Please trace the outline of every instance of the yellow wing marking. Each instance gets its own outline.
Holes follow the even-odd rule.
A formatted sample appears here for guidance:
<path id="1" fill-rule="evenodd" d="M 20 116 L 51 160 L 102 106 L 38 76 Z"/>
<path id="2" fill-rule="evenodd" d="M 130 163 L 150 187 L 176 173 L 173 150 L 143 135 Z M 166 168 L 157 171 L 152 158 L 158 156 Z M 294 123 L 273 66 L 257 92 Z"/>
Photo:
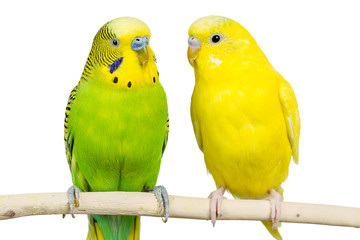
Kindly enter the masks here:
<path id="1" fill-rule="evenodd" d="M 71 91 L 66 108 L 65 114 L 64 129 L 64 137 L 66 153 L 68 163 L 71 168 L 72 153 L 72 150 L 74 139 L 69 128 L 70 128 L 69 122 L 69 118 L 71 110 L 72 105 L 75 100 L 78 89 L 81 82 L 79 82 L 75 88 Z"/>
<path id="2" fill-rule="evenodd" d="M 300 118 L 299 114 L 297 101 L 293 90 L 291 86 L 286 80 L 282 79 L 280 83 L 280 100 L 286 124 L 288 138 L 291 145 L 293 159 L 295 163 L 298 163 L 299 147 L 300 125 Z"/>
<path id="3" fill-rule="evenodd" d="M 193 128 L 198 145 L 199 148 L 202 152 L 203 150 L 202 136 L 201 134 L 200 125 L 197 118 L 195 110 L 194 111 L 192 106 L 191 109 L 191 117 L 193 125 Z"/>
<path id="4" fill-rule="evenodd" d="M 169 131 L 169 117 L 168 115 L 167 120 L 165 125 L 166 129 L 166 133 L 165 138 L 163 144 L 162 153 L 164 153 L 167 143 L 168 139 Z"/>

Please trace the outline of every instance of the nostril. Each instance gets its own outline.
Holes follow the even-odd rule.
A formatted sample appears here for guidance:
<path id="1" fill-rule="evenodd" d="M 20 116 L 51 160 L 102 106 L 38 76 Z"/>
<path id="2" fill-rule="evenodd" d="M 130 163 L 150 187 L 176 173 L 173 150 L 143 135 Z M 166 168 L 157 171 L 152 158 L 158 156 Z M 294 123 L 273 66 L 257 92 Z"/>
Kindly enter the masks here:
<path id="1" fill-rule="evenodd" d="M 136 38 L 136 41 L 139 42 L 141 40 L 138 38 Z"/>

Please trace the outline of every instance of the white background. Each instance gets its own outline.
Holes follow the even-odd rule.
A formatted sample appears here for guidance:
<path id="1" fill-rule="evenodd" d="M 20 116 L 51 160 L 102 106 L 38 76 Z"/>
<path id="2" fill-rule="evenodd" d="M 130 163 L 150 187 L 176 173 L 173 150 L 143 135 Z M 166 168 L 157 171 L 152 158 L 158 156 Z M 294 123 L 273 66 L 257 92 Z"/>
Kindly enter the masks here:
<path id="1" fill-rule="evenodd" d="M 300 165 L 291 164 L 289 178 L 284 185 L 286 201 L 329 204 L 360 207 L 360 159 L 358 150 L 360 146 L 360 118 L 359 113 L 360 93 L 360 24 L 359 5 L 354 1 L 264 1 L 229 1 L 225 0 L 209 1 L 122 1 L 29 1 L 19 0 L 0 4 L 0 124 L 1 128 L 0 161 L 0 195 L 43 192 L 64 192 L 72 183 L 65 157 L 63 138 L 63 126 L 64 112 L 69 93 L 79 80 L 95 34 L 105 22 L 121 16 L 134 16 L 147 23 L 152 32 L 151 46 L 157 56 L 160 79 L 167 93 L 170 119 L 170 135 L 157 184 L 165 185 L 171 195 L 206 197 L 215 187 L 211 176 L 207 174 L 202 154 L 198 149 L 193 132 L 189 112 L 190 100 L 194 84 L 194 73 L 186 58 L 187 40 L 187 31 L 191 23 L 200 17 L 212 14 L 227 16 L 241 23 L 254 37 L 273 65 L 293 86 L 298 100 L 301 118 Z M 160 218 L 142 217 L 141 239 L 272 239 L 260 222 L 246 221 L 218 221 L 214 229 L 209 221 L 177 219 L 171 219 L 164 225 Z M 0 222 L 0 239 L 85 239 L 87 232 L 87 217 L 78 215 L 74 220 L 69 217 L 63 219 L 58 215 L 26 217 Z M 350 228 L 284 223 L 280 230 L 284 239 L 360 239 L 360 230 Z"/>

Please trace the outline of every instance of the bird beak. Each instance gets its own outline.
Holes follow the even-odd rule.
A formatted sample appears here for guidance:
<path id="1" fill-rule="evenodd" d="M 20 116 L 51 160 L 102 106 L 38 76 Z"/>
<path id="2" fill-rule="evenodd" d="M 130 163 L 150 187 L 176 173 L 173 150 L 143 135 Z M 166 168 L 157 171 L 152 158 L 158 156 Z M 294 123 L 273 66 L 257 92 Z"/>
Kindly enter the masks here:
<path id="1" fill-rule="evenodd" d="M 132 41 L 131 46 L 134 51 L 138 54 L 139 60 L 141 65 L 145 65 L 148 61 L 149 57 L 149 51 L 148 47 L 149 39 L 147 36 L 140 36 L 142 37 L 137 37 Z"/>
<path id="2" fill-rule="evenodd" d="M 189 62 L 192 65 L 190 66 L 194 66 L 194 62 L 198 56 L 198 54 L 201 48 L 201 45 L 198 39 L 192 36 L 190 36 L 188 40 L 188 49 L 187 54 Z"/>

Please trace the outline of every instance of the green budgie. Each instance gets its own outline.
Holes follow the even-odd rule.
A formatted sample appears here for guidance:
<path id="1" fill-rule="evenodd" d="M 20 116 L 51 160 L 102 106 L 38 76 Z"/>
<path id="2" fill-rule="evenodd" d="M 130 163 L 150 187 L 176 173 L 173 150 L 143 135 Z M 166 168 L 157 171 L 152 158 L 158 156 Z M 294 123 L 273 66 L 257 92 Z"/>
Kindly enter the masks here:
<path id="1" fill-rule="evenodd" d="M 79 83 L 71 92 L 66 109 L 65 118 L 65 144 L 68 162 L 70 166 L 73 184 L 68 191 L 70 207 L 72 214 L 80 191 L 91 191 L 95 192 L 104 191 L 150 191 L 155 193 L 160 204 L 165 204 L 165 222 L 168 216 L 168 200 L 166 189 L 161 186 L 155 187 L 160 167 L 161 159 L 167 143 L 169 125 L 166 95 L 159 81 L 159 74 L 157 70 L 155 56 L 149 45 L 150 31 L 147 25 L 138 19 L 127 17 L 121 17 L 113 20 L 105 24 L 96 35 Z M 103 239 L 110 240 L 139 239 L 140 218 L 133 216 L 115 216 L 89 215 L 89 231 L 87 239 Z"/>

